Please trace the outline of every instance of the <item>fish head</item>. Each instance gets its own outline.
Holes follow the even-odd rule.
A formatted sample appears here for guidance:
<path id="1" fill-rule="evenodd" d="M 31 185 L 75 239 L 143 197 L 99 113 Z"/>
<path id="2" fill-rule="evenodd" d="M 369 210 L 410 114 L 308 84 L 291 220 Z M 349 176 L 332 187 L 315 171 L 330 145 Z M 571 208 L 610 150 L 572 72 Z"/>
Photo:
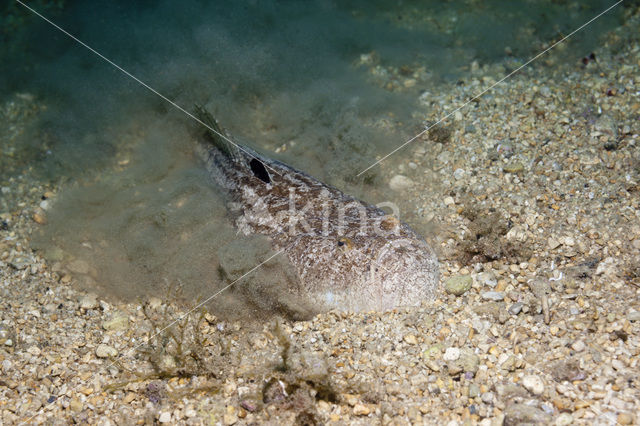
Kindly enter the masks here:
<path id="1" fill-rule="evenodd" d="M 374 311 L 384 311 L 400 307 L 417 306 L 424 301 L 434 300 L 439 284 L 439 265 L 435 254 L 425 241 L 418 237 L 406 236 L 399 237 L 361 236 L 319 240 L 305 238 L 304 247 L 324 247 L 312 253 L 306 252 L 307 274 L 303 281 L 311 287 L 311 296 L 322 310 L 333 310 L 357 312 Z"/>

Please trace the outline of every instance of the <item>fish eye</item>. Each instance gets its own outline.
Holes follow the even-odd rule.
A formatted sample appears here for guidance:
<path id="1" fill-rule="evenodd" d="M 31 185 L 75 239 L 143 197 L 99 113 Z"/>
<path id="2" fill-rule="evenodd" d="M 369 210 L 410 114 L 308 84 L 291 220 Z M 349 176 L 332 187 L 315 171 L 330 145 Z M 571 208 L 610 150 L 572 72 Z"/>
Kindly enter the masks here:
<path id="1" fill-rule="evenodd" d="M 338 242 L 338 246 L 340 247 L 344 245 L 345 244 L 344 241 L 340 240 Z"/>
<path id="2" fill-rule="evenodd" d="M 249 163 L 251 169 L 254 175 L 265 183 L 270 183 L 271 181 L 269 174 L 265 166 L 262 162 L 255 158 L 253 158 Z"/>

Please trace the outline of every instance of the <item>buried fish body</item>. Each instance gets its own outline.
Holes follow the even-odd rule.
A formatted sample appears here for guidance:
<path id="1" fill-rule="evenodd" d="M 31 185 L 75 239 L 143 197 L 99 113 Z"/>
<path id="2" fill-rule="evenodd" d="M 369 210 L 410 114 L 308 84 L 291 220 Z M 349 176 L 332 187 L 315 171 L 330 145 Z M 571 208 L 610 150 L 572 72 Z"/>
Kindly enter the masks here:
<path id="1" fill-rule="evenodd" d="M 229 206 L 239 232 L 245 235 L 266 235 L 272 248 L 280 252 L 294 272 L 286 275 L 289 282 L 277 289 L 279 296 L 271 292 L 272 297 L 295 300 L 297 305 L 307 305 L 306 314 L 313 314 L 330 310 L 349 311 L 382 311 L 402 306 L 414 306 L 435 297 L 439 281 L 439 269 L 436 255 L 426 242 L 405 224 L 376 207 L 366 204 L 287 165 L 265 157 L 233 142 L 204 109 L 198 108 L 199 119 L 216 132 L 208 131 L 199 145 L 199 151 L 212 177 L 230 196 Z"/>

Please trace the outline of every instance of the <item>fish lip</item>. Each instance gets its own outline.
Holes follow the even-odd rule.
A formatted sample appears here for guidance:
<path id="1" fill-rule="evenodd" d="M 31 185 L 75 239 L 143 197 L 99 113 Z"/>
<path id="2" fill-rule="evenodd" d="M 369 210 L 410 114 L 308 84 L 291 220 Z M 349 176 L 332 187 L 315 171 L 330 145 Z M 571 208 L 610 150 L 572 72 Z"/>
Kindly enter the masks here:
<path id="1" fill-rule="evenodd" d="M 375 258 L 370 267 L 369 282 L 375 289 L 376 299 L 374 304 L 377 310 L 385 311 L 404 306 L 419 306 L 423 300 L 433 299 L 439 280 L 439 273 L 438 262 L 432 249 L 425 241 L 411 238 L 397 238 L 388 241 L 378 249 Z M 398 257 L 401 261 L 389 262 L 385 259 L 393 259 Z"/>

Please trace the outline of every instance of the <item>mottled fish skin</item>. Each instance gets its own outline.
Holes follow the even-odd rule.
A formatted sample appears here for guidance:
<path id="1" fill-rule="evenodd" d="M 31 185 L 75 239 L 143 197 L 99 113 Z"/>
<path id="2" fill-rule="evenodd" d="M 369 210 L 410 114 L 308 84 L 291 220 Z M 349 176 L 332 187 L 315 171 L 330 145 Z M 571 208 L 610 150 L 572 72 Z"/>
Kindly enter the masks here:
<path id="1" fill-rule="evenodd" d="M 436 255 L 426 242 L 406 225 L 378 208 L 358 200 L 306 174 L 280 162 L 267 158 L 244 147 L 230 145 L 213 132 L 209 132 L 206 143 L 200 144 L 200 152 L 210 173 L 218 184 L 229 192 L 236 225 L 244 235 L 260 234 L 268 237 L 277 251 L 281 249 L 295 269 L 299 279 L 289 290 L 321 312 L 330 310 L 351 311 L 382 311 L 402 306 L 414 306 L 434 298 L 439 284 L 439 269 Z M 217 131 L 223 133 L 217 123 L 202 109 L 199 114 Z"/>

